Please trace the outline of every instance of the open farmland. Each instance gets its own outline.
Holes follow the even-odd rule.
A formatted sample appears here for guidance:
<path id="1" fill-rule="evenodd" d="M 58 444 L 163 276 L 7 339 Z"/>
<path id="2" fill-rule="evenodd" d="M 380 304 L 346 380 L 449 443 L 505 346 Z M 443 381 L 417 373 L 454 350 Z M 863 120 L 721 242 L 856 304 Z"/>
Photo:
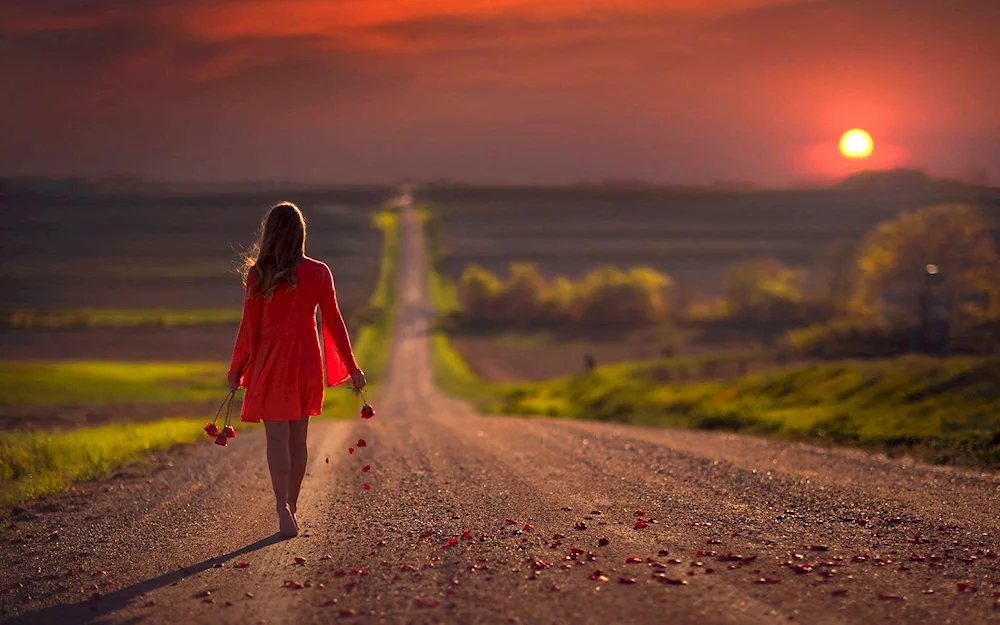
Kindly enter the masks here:
<path id="1" fill-rule="evenodd" d="M 363 309 L 377 272 L 380 232 L 371 225 L 372 212 L 388 197 L 385 188 L 352 189 L 225 192 L 146 195 L 111 193 L 44 194 L 13 191 L 0 199 L 5 225 L 0 232 L 0 288 L 5 294 L 0 359 L 23 358 L 225 359 L 238 321 L 243 292 L 237 273 L 238 251 L 248 248 L 268 206 L 286 198 L 301 205 L 309 223 L 308 253 L 328 263 L 335 273 L 341 304 L 349 318 Z M 171 311 L 207 311 L 202 320 L 189 314 L 171 315 Z"/>
<path id="2" fill-rule="evenodd" d="M 442 186 L 419 189 L 416 199 L 434 208 L 438 267 L 446 279 L 457 280 L 466 266 L 474 263 L 503 276 L 510 262 L 526 261 L 536 264 L 546 278 L 564 275 L 576 280 L 601 265 L 648 266 L 672 276 L 686 302 L 712 302 L 721 295 L 730 266 L 761 257 L 775 257 L 787 265 L 807 269 L 807 288 L 812 288 L 835 247 L 860 241 L 875 224 L 905 211 L 936 204 L 966 202 L 985 207 L 995 216 L 1000 208 L 1000 190 L 937 182 L 902 184 L 844 184 L 836 187 L 786 190 L 746 190 L 588 187 L 538 188 Z M 455 336 L 455 346 L 476 373 L 490 380 L 534 379 L 580 371 L 585 353 L 593 353 L 599 364 L 658 357 L 657 349 L 640 335 L 622 339 L 619 334 L 612 343 L 597 341 L 516 341 L 507 336 Z M 752 355 L 775 336 L 758 336 L 730 326 L 709 329 L 682 328 L 675 355 L 689 357 Z"/>
<path id="3" fill-rule="evenodd" d="M 564 274 L 575 279 L 601 263 L 621 266 L 650 265 L 705 295 L 720 292 L 725 271 L 730 264 L 760 256 L 774 256 L 792 265 L 814 266 L 824 250 L 838 241 L 859 239 L 875 224 L 904 210 L 950 201 L 990 202 L 1000 207 L 1000 190 L 986 190 L 948 185 L 935 185 L 916 189 L 880 190 L 825 188 L 795 190 L 734 190 L 647 188 L 624 189 L 576 187 L 557 188 L 433 187 L 421 189 L 416 198 L 439 208 L 442 217 L 441 238 L 447 259 L 446 268 L 456 279 L 467 264 L 476 262 L 495 272 L 504 272 L 509 261 L 536 262 L 546 276 Z"/>

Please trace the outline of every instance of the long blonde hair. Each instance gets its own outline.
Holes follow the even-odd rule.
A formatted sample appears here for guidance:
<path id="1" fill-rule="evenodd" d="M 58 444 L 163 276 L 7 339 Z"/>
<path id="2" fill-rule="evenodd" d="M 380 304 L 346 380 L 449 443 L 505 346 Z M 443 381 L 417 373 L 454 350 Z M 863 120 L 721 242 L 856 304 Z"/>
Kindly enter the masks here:
<path id="1" fill-rule="evenodd" d="M 271 297 L 282 282 L 286 282 L 294 289 L 297 285 L 295 271 L 305 256 L 306 222 L 299 208 L 291 202 L 281 202 L 271 208 L 262 221 L 259 235 L 248 254 L 244 254 L 241 269 L 244 285 L 248 284 L 252 273 L 253 279 L 252 297 Z"/>

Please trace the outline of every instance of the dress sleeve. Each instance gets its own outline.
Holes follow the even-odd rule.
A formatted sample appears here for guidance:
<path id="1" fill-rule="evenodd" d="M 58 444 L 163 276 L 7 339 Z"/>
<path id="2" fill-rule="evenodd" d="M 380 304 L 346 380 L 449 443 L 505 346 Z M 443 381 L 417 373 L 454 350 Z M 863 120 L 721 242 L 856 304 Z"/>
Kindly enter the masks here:
<path id="1" fill-rule="evenodd" d="M 238 379 L 239 385 L 245 388 L 250 385 L 250 373 L 249 368 L 254 360 L 258 341 L 263 305 L 263 297 L 251 297 L 250 293 L 254 278 L 252 272 L 247 282 L 243 313 L 233 352 L 229 375 L 229 379 Z"/>
<path id="2" fill-rule="evenodd" d="M 332 387 L 346 382 L 353 373 L 360 371 L 355 359 L 347 329 L 337 301 L 333 277 L 328 267 L 323 265 L 323 277 L 319 302 L 321 316 L 323 343 L 325 358 L 327 385 Z"/>

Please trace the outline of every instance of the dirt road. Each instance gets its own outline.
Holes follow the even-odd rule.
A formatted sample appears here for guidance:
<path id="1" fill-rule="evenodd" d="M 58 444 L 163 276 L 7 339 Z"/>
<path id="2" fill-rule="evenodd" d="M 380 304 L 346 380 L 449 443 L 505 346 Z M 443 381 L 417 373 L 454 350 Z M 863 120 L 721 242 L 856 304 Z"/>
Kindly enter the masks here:
<path id="1" fill-rule="evenodd" d="M 870 623 L 983 623 L 1000 621 L 999 482 L 996 476 L 730 435 L 643 429 L 615 425 L 478 416 L 433 389 L 429 362 L 422 235 L 410 210 L 403 215 L 398 325 L 389 374 L 373 421 L 313 423 L 309 469 L 300 506 L 305 535 L 278 542 L 260 431 L 245 433 L 225 450 L 204 442 L 153 475 L 125 476 L 84 488 L 76 496 L 21 512 L 28 538 L 4 545 L 0 600 L 5 620 L 15 623 L 300 623 L 338 620 L 397 623 Z"/>

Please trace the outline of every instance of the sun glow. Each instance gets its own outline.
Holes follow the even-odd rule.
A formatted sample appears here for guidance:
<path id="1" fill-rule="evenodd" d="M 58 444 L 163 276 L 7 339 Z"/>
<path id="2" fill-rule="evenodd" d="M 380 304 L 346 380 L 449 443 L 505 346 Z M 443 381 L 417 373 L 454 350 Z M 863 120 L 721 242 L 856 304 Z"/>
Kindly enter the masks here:
<path id="1" fill-rule="evenodd" d="M 839 146 L 841 152 L 845 157 L 857 159 L 868 157 L 873 152 L 873 141 L 870 135 L 866 131 L 859 129 L 853 129 L 846 132 L 841 138 Z"/>

